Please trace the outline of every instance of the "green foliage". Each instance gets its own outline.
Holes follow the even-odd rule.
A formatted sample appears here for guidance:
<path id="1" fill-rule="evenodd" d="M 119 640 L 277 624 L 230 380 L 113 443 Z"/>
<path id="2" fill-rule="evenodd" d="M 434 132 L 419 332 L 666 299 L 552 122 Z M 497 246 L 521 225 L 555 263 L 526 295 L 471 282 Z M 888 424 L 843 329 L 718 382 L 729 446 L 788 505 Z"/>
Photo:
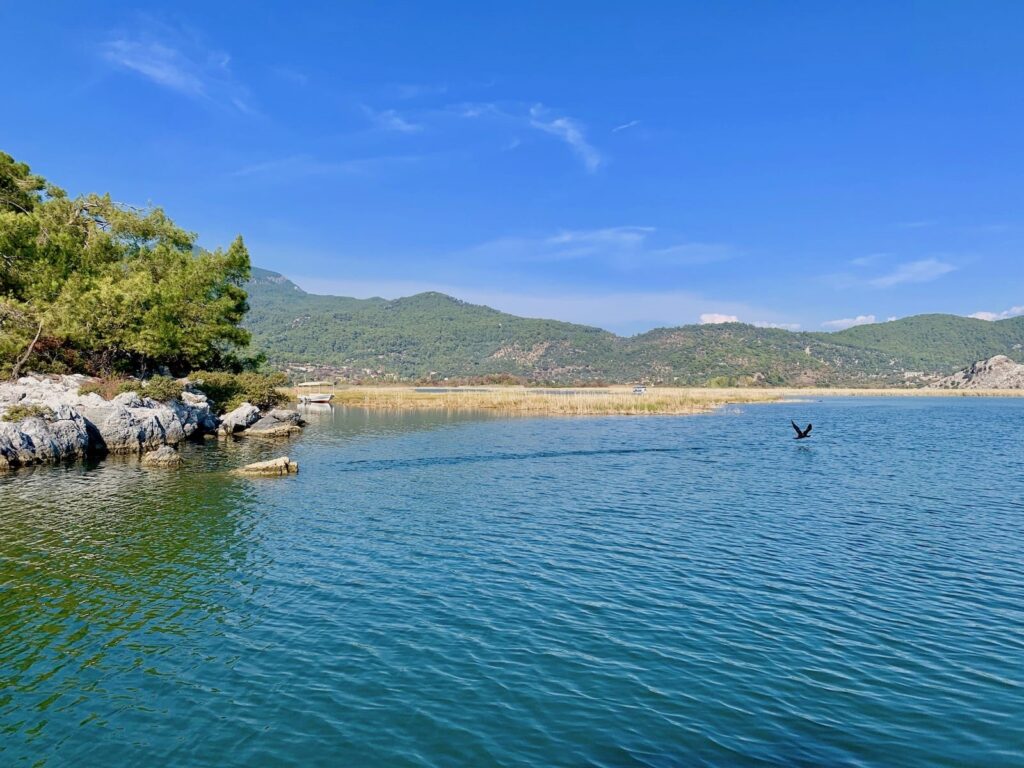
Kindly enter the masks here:
<path id="1" fill-rule="evenodd" d="M 577 384 L 638 381 L 683 386 L 871 385 L 904 384 L 907 372 L 946 374 L 998 353 L 1019 359 L 1024 345 L 1024 318 L 990 322 L 955 316 L 928 315 L 830 333 L 793 332 L 734 323 L 661 328 L 628 339 L 594 328 L 555 321 L 520 318 L 436 293 L 427 293 L 393 301 L 309 295 L 279 274 L 256 269 L 248 287 L 252 307 L 246 321 L 255 345 L 275 364 L 302 363 L 336 366 L 352 380 L 367 379 L 364 368 L 410 381 L 464 383 L 502 377 L 523 383 Z"/>
<path id="2" fill-rule="evenodd" d="M 202 371 L 190 375 L 190 381 L 207 395 L 217 413 L 225 413 L 247 402 L 262 410 L 270 409 L 288 403 L 288 395 L 278 389 L 287 384 L 287 377 L 281 372 L 264 373 L 256 372 L 245 372 L 237 373 Z"/>
<path id="3" fill-rule="evenodd" d="M 140 210 L 116 203 L 107 195 L 90 194 L 74 198 L 30 173 L 29 168 L 0 152 L 0 320 L 6 341 L 0 345 L 0 371 L 10 373 L 20 353 L 28 349 L 37 330 L 41 338 L 32 363 L 35 368 L 77 368 L 97 372 L 127 372 L 140 374 L 163 366 L 182 374 L 195 367 L 241 367 L 238 350 L 248 344 L 249 334 L 239 325 L 248 307 L 244 286 L 250 275 L 249 255 L 240 237 L 226 250 L 206 251 L 195 247 L 195 235 L 177 227 L 160 208 Z"/>
<path id="4" fill-rule="evenodd" d="M 130 380 L 123 381 L 119 388 L 119 392 L 135 392 L 143 397 L 147 397 L 160 402 L 166 402 L 180 399 L 183 391 L 183 385 L 173 378 L 161 375 L 156 375 L 144 381 Z"/>
<path id="5" fill-rule="evenodd" d="M 49 418 L 53 416 L 53 412 L 51 408 L 41 405 L 23 405 L 17 404 L 9 408 L 3 415 L 2 420 L 8 422 L 18 422 L 33 417 Z"/>

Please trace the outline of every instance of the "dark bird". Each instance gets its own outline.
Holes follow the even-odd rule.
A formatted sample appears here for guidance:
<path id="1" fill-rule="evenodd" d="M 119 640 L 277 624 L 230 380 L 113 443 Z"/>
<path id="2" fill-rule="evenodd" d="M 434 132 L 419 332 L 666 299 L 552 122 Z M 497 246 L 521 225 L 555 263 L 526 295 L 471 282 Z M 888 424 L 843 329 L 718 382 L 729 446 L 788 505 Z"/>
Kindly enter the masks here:
<path id="1" fill-rule="evenodd" d="M 796 431 L 797 435 L 794 439 L 798 440 L 808 438 L 812 429 L 813 425 L 808 423 L 806 429 L 802 430 L 800 428 L 795 422 L 791 420 L 792 427 Z"/>

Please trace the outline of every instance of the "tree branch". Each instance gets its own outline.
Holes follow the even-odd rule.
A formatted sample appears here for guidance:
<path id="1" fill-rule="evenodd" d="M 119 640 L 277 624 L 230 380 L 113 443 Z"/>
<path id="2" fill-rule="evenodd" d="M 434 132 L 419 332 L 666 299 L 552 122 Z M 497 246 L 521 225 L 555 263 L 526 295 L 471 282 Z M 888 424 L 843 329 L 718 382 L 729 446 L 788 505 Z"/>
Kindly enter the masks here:
<path id="1" fill-rule="evenodd" d="M 24 354 L 13 367 L 11 377 L 13 381 L 19 378 L 20 369 L 30 357 L 41 335 L 44 325 L 44 321 L 40 320 L 36 335 L 28 347 Z"/>

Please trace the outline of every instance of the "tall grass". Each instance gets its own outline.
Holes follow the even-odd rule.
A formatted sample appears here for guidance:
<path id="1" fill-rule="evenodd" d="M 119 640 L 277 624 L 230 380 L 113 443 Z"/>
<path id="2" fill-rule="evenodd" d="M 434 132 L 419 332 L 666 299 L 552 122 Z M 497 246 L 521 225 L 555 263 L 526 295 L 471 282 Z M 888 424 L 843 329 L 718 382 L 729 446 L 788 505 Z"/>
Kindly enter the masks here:
<path id="1" fill-rule="evenodd" d="M 332 390 L 335 404 L 372 409 L 413 410 L 485 410 L 524 414 L 577 415 L 629 415 L 660 414 L 677 415 L 702 413 L 727 404 L 770 402 L 794 398 L 800 399 L 827 396 L 1024 396 L 1024 391 L 889 389 L 864 389 L 668 388 L 649 388 L 645 394 L 635 395 L 629 387 L 612 387 L 593 392 L 582 390 L 541 390 L 518 387 L 490 387 L 485 390 L 456 390 L 449 392 L 418 392 L 412 387 L 357 386 Z M 294 397 L 300 390 L 293 390 Z"/>

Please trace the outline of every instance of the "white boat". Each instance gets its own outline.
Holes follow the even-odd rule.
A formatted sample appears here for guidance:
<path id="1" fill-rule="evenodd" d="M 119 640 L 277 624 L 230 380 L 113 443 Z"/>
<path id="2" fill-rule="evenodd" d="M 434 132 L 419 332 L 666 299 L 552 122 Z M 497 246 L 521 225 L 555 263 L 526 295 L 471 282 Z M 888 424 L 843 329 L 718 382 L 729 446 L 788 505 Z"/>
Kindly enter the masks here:
<path id="1" fill-rule="evenodd" d="M 333 398 L 333 393 L 324 393 L 319 391 L 320 388 L 326 386 L 332 386 L 333 382 L 316 381 L 312 382 L 303 382 L 296 385 L 303 388 L 310 387 L 315 387 L 319 390 L 315 393 L 303 394 L 299 396 L 299 402 L 305 404 L 325 404 L 330 403 Z"/>
<path id="2" fill-rule="evenodd" d="M 308 404 L 314 404 L 318 403 L 323 404 L 329 403 L 333 398 L 333 393 L 316 393 L 318 394 L 307 395 L 303 395 L 298 398 L 300 402 Z"/>

